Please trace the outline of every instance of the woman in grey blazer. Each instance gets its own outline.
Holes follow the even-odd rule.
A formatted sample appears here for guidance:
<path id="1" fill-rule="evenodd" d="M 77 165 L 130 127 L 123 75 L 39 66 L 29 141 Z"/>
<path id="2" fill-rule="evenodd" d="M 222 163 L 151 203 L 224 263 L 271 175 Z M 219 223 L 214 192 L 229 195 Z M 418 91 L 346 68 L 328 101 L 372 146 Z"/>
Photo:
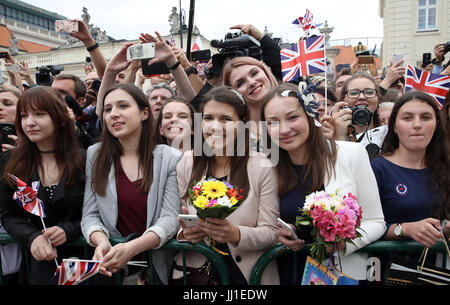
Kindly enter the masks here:
<path id="1" fill-rule="evenodd" d="M 107 90 L 104 96 L 104 112 L 103 119 L 104 129 L 101 142 L 90 147 L 87 152 L 86 175 L 86 184 L 81 225 L 83 234 L 88 243 L 96 247 L 93 259 L 103 261 L 99 273 L 109 276 L 123 268 L 129 261 L 150 249 L 157 249 L 161 247 L 176 234 L 179 225 L 177 219 L 181 209 L 176 176 L 176 166 L 181 156 L 180 152 L 165 145 L 155 145 L 152 117 L 149 112 L 149 105 L 142 91 L 133 85 L 127 84 L 117 84 Z M 174 254 L 166 250 L 156 250 L 151 257 L 161 284 L 166 284 Z M 109 237 L 126 237 L 138 232 L 139 237 L 112 247 L 109 241 Z"/>

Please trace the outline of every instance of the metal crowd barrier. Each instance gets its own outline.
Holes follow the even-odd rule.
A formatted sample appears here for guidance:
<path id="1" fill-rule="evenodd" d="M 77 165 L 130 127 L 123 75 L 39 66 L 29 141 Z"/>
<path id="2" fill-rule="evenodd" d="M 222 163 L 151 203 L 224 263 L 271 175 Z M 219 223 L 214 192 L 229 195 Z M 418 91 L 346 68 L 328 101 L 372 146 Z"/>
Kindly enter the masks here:
<path id="1" fill-rule="evenodd" d="M 217 269 L 220 277 L 218 282 L 222 285 L 230 285 L 230 279 L 226 263 L 220 254 L 211 249 L 210 247 L 203 244 L 193 244 L 185 242 L 179 242 L 174 239 L 172 239 L 164 245 L 161 249 L 165 249 L 178 251 L 182 252 L 183 266 L 184 269 L 186 266 L 186 253 L 191 251 L 200 253 L 208 259 Z M 82 247 L 84 250 L 84 259 L 91 259 L 89 252 L 92 252 L 93 248 L 87 243 L 85 239 L 81 237 L 74 242 L 68 244 L 68 245 Z M 148 250 L 148 271 L 150 282 L 150 284 L 154 284 L 156 272 L 152 263 L 152 250 Z M 8 234 L 0 233 L 0 245 L 13 243 L 15 242 Z M 125 241 L 125 238 L 111 238 L 110 241 L 112 245 L 114 245 Z M 4 284 L 1 262 L 1 256 L 0 259 L 0 285 Z M 28 270 L 28 251 L 26 251 L 24 259 L 27 264 L 27 272 Z M 185 269 L 183 271 L 184 283 L 186 286 L 186 277 L 187 273 Z M 121 282 L 120 275 L 116 274 L 117 283 Z"/>
<path id="2" fill-rule="evenodd" d="M 205 256 L 217 269 L 220 277 L 219 281 L 221 285 L 230 285 L 230 279 L 226 263 L 222 256 L 204 244 L 193 244 L 184 242 L 182 243 L 172 239 L 161 248 L 178 251 L 182 252 L 183 267 L 186 267 L 186 252 L 197 252 Z M 399 254 L 419 254 L 423 251 L 424 246 L 418 243 L 411 241 L 377 241 L 357 251 L 359 253 L 367 253 L 371 255 L 384 255 L 392 253 Z M 260 285 L 261 277 L 265 269 L 270 262 L 275 259 L 286 254 L 294 253 L 283 245 L 277 245 L 264 253 L 257 262 L 254 267 L 251 274 L 249 284 L 252 285 Z M 444 253 L 442 267 L 446 268 L 446 248 L 441 240 L 428 251 L 431 253 Z M 84 238 L 79 238 L 78 240 L 68 245 L 83 247 L 86 260 L 90 258 L 88 253 L 94 249 L 88 245 Z M 148 268 L 150 284 L 154 284 L 154 281 L 156 272 L 152 263 L 152 250 L 148 250 Z M 306 246 L 296 253 L 293 267 L 295 271 L 293 280 L 298 279 L 298 275 L 296 274 L 298 259 L 298 255 L 309 253 L 309 247 Z M 15 242 L 8 234 L 0 233 L 0 243 L 1 245 Z M 113 238 L 110 240 L 112 245 L 119 243 L 124 242 L 125 238 Z M 1 261 L 0 256 L 0 285 L 4 285 Z M 183 270 L 184 280 L 186 286 L 186 269 Z M 27 251 L 25 251 L 25 259 L 28 267 Z M 117 278 L 118 284 L 121 279 Z"/>
<path id="3" fill-rule="evenodd" d="M 420 254 L 424 250 L 424 246 L 414 241 L 378 241 L 356 251 L 358 253 L 367 253 L 371 255 L 404 254 L 402 255 L 413 254 Z M 256 263 L 252 271 L 249 282 L 250 285 L 259 285 L 260 283 L 262 274 L 269 263 L 273 260 L 281 256 L 294 252 L 283 245 L 279 244 L 265 252 Z M 300 280 L 297 272 L 298 256 L 301 254 L 309 254 L 310 247 L 306 246 L 295 253 L 293 266 L 294 270 L 293 280 L 293 284 L 300 284 L 301 278 Z M 446 268 L 446 260 L 447 254 L 445 246 L 442 240 L 434 245 L 429 251 L 431 253 L 442 253 L 443 255 L 442 268 Z"/>

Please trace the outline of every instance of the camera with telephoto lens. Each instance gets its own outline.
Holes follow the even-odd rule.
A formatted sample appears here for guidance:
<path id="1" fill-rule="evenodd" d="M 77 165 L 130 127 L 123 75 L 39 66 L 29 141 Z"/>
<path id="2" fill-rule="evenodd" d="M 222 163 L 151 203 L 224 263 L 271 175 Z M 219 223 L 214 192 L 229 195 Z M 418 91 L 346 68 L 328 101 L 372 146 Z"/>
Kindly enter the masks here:
<path id="1" fill-rule="evenodd" d="M 444 54 L 448 53 L 450 50 L 450 41 L 447 42 L 443 44 L 444 48 L 445 49 Z"/>
<path id="2" fill-rule="evenodd" d="M 224 40 L 212 40 L 210 44 L 214 47 L 218 49 L 219 53 L 212 56 L 212 69 L 204 68 L 206 78 L 210 79 L 214 76 L 220 76 L 222 73 L 224 64 L 226 59 L 231 59 L 235 57 L 243 56 L 247 56 L 252 57 L 258 60 L 262 60 L 263 56 L 262 51 L 260 46 L 260 42 L 253 37 L 249 35 L 240 32 L 236 33 L 230 33 L 226 34 Z"/>
<path id="3" fill-rule="evenodd" d="M 374 114 L 370 111 L 364 106 L 346 106 L 342 108 L 348 108 L 352 110 L 352 124 L 357 125 L 363 126 L 365 125 L 369 125 L 372 119 L 373 115 Z"/>
<path id="4" fill-rule="evenodd" d="M 60 65 L 54 66 L 56 65 L 48 65 L 46 66 L 42 66 L 35 69 L 39 72 L 36 72 L 36 81 L 37 85 L 42 86 L 51 86 L 53 81 L 53 77 L 54 77 L 64 70 L 64 66 Z"/>

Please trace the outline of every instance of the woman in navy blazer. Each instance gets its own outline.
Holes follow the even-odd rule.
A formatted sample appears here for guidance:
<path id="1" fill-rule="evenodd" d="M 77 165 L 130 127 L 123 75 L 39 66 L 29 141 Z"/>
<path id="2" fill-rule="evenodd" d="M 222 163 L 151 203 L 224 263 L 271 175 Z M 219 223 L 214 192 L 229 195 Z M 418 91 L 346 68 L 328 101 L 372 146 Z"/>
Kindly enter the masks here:
<path id="1" fill-rule="evenodd" d="M 130 84 L 117 84 L 107 90 L 104 96 L 104 112 L 103 119 L 104 129 L 101 142 L 89 148 L 87 153 L 85 193 L 81 225 L 83 234 L 88 242 L 96 248 L 93 259 L 103 261 L 99 273 L 109 276 L 121 269 L 133 258 L 150 249 L 158 249 L 174 236 L 178 229 L 177 217 L 180 212 L 180 203 L 176 175 L 176 165 L 182 153 L 165 145 L 155 145 L 154 129 L 147 99 L 140 89 Z M 167 284 L 168 276 L 173 258 L 173 254 L 166 250 L 154 251 L 152 258 L 160 283 Z M 109 237 L 126 237 L 137 232 L 141 237 L 111 247 Z"/>

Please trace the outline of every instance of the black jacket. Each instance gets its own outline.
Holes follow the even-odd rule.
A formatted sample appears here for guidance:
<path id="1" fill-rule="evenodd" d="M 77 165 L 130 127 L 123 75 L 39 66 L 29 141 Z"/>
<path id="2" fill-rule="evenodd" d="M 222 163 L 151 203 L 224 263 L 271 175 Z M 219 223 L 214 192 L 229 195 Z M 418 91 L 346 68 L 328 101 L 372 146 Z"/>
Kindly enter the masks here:
<path id="1" fill-rule="evenodd" d="M 44 222 L 47 228 L 54 226 L 59 226 L 66 232 L 67 242 L 75 241 L 82 235 L 80 224 L 81 219 L 84 194 L 84 173 L 80 175 L 77 184 L 70 186 L 65 186 L 64 183 L 68 177 L 65 171 L 54 191 L 53 200 L 50 201 L 42 185 L 39 186 L 37 197 L 44 202 L 44 211 L 46 215 Z M 12 198 L 13 194 L 17 189 L 10 187 L 2 177 L 0 180 L 0 221 L 7 232 L 23 247 L 29 251 L 32 243 L 36 237 L 42 234 L 41 230 L 43 229 L 40 217 L 27 212 Z M 37 262 L 30 254 L 31 264 L 30 281 L 34 284 L 46 284 L 54 274 L 56 267 L 53 261 L 47 261 Z M 79 255 L 78 251 L 73 252 L 64 245 L 57 247 L 58 260 Z M 2 154 L 0 162 L 1 172 L 3 175 L 3 168 L 9 158 L 9 155 Z M 38 181 L 39 177 L 37 172 L 35 172 L 32 179 L 27 181 L 27 185 L 31 186 L 32 181 Z"/>

